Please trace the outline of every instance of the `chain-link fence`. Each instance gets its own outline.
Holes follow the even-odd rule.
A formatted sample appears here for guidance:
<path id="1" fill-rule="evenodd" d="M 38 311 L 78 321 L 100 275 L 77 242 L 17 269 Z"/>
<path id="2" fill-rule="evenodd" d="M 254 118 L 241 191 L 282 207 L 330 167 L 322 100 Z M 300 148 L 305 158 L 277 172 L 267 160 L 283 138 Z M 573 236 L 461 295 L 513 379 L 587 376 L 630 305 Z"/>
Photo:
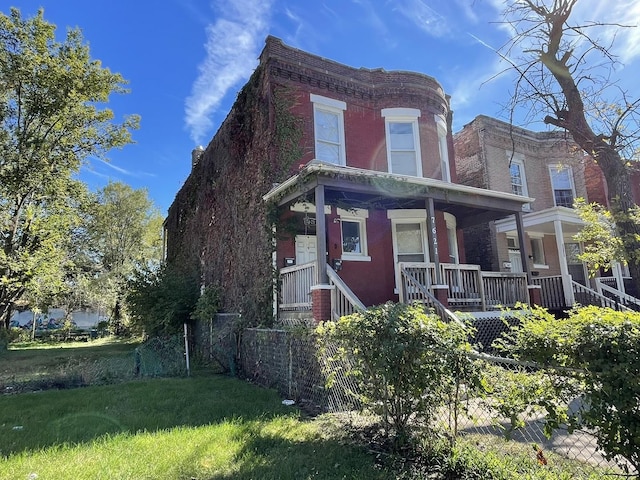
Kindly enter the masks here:
<path id="1" fill-rule="evenodd" d="M 489 394 L 469 393 L 460 398 L 460 403 L 444 408 L 438 421 L 449 433 L 453 431 L 476 442 L 507 441 L 506 445 L 538 448 L 541 459 L 569 459 L 578 478 L 595 474 L 620 474 L 625 473 L 615 461 L 607 461 L 597 449 L 595 437 L 587 431 L 569 431 L 564 427 L 556 428 L 549 439 L 544 435 L 545 413 L 541 408 L 524 408 L 516 413 L 518 406 L 511 403 L 522 400 L 517 398 L 519 388 L 524 395 L 528 381 L 533 388 L 546 373 L 527 364 L 482 353 L 471 357 L 491 388 Z M 353 378 L 347 374 L 348 365 L 337 366 L 332 362 L 332 386 L 327 388 L 327 377 L 318 358 L 318 349 L 315 336 L 308 328 L 299 327 L 288 329 L 247 329 L 243 331 L 240 347 L 240 367 L 244 375 L 258 384 L 278 390 L 284 397 L 292 399 L 310 412 L 346 411 L 356 409 L 357 403 L 354 394 L 357 388 Z M 476 338 L 486 346 L 504 330 L 511 321 L 504 322 L 498 315 L 478 322 Z M 577 408 L 581 399 L 577 397 L 570 402 L 570 408 Z M 324 354 L 331 357 L 334 353 L 329 345 Z"/>

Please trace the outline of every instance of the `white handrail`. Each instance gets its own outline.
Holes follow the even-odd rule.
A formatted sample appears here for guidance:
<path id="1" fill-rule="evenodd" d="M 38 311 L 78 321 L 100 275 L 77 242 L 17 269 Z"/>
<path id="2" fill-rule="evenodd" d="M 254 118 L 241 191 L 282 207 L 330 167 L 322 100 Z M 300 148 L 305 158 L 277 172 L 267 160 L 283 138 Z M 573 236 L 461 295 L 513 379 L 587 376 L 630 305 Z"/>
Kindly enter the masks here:
<path id="1" fill-rule="evenodd" d="M 594 297 L 600 301 L 601 306 L 616 309 L 617 305 L 621 311 L 634 311 L 621 303 L 614 300 L 610 298 L 600 294 L 596 291 L 581 284 L 573 280 L 572 281 L 573 288 L 575 293 L 583 292 L 593 297 Z"/>
<path id="2" fill-rule="evenodd" d="M 330 265 L 327 265 L 327 273 L 330 281 L 330 285 L 334 286 L 334 290 L 332 290 L 331 306 L 332 316 L 334 320 L 346 315 L 353 313 L 359 310 L 366 310 L 366 307 L 340 277 Z"/>
<path id="3" fill-rule="evenodd" d="M 604 291 L 616 296 L 620 299 L 621 303 L 623 300 L 627 303 L 632 303 L 636 305 L 640 306 L 640 300 L 634 297 L 612 287 L 606 284 L 601 282 L 598 286 L 601 291 Z"/>

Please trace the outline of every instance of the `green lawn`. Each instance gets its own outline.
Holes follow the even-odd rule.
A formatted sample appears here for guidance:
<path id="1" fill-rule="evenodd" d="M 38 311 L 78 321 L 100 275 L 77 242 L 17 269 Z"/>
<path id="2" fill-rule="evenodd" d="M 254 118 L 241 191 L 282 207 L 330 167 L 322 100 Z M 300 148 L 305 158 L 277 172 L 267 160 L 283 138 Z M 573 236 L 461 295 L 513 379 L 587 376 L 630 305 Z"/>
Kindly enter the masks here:
<path id="1" fill-rule="evenodd" d="M 374 467 L 372 457 L 361 449 L 344 443 L 326 434 L 317 423 L 302 417 L 295 408 L 283 406 L 276 392 L 258 388 L 240 380 L 218 376 L 196 378 L 157 379 L 86 388 L 7 395 L 0 397 L 0 452 L 5 459 L 0 462 L 0 478 L 5 479 L 295 479 L 363 479 L 392 478 Z"/>
<path id="2" fill-rule="evenodd" d="M 47 343 L 34 343 L 12 344 L 9 350 L 0 353 L 0 383 L 6 382 L 17 379 L 23 381 L 30 379 L 58 374 L 63 368 L 71 368 L 106 359 L 123 358 L 132 355 L 135 348 L 139 345 L 139 341 L 128 341 L 111 338 L 104 338 L 87 342 Z"/>

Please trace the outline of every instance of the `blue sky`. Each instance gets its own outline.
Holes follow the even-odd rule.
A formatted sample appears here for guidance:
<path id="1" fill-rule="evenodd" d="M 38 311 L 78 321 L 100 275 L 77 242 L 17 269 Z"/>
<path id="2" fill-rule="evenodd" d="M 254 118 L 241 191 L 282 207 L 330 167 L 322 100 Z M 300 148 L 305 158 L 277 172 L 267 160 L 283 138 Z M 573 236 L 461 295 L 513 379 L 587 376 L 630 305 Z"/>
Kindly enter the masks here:
<path id="1" fill-rule="evenodd" d="M 206 145 L 224 119 L 238 92 L 255 67 L 266 36 L 270 34 L 293 46 L 351 66 L 417 71 L 435 77 L 452 97 L 455 132 L 479 114 L 502 118 L 513 79 L 506 75 L 493 78 L 506 66 L 492 50 L 503 45 L 509 38 L 509 30 L 499 23 L 502 0 L 165 0 L 161 2 L 142 0 L 13 0 L 12 6 L 19 8 L 24 16 L 32 16 L 42 6 L 46 20 L 57 25 L 59 40 L 67 27 L 80 27 L 93 57 L 129 80 L 130 94 L 113 96 L 109 104 L 118 118 L 133 113 L 141 115 L 141 128 L 133 134 L 136 143 L 110 153 L 110 164 L 95 160 L 82 170 L 81 178 L 95 190 L 110 180 L 125 182 L 135 188 L 147 188 L 150 196 L 164 215 L 190 171 L 190 151 L 197 145 Z M 604 39 L 617 35 L 615 52 L 622 63 L 614 74 L 624 87 L 634 88 L 638 95 L 637 80 L 640 76 L 640 28 L 623 29 L 615 28 L 601 31 Z M 636 25 L 640 23 L 640 0 L 580 0 L 577 15 L 586 18 Z M 544 129 L 543 124 L 528 124 L 532 129 Z"/>

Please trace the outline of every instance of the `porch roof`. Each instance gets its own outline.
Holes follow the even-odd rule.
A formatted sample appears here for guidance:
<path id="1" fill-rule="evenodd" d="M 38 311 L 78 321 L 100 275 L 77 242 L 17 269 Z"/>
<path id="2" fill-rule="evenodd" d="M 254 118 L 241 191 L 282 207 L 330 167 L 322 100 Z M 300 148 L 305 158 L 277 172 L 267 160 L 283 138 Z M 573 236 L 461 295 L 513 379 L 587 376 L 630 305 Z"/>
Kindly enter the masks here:
<path id="1" fill-rule="evenodd" d="M 325 186 L 326 201 L 355 207 L 388 209 L 401 208 L 424 208 L 424 201 L 429 198 L 433 198 L 435 209 L 453 214 L 456 218 L 459 228 L 502 218 L 522 210 L 522 205 L 534 202 L 533 198 L 442 181 L 434 179 L 408 176 L 390 173 L 323 163 L 314 160 L 308 164 L 297 174 L 276 186 L 263 196 L 264 201 L 272 201 L 280 205 L 288 204 L 308 195 L 319 185 Z"/>
<path id="2" fill-rule="evenodd" d="M 524 214 L 522 218 L 524 228 L 529 232 L 536 232 L 546 234 L 555 234 L 554 224 L 555 220 L 561 222 L 564 233 L 570 234 L 575 234 L 582 230 L 585 224 L 578 214 L 574 209 L 566 207 L 558 206 L 539 211 Z M 506 218 L 495 223 L 497 232 L 516 232 L 516 223 L 514 218 Z"/>

